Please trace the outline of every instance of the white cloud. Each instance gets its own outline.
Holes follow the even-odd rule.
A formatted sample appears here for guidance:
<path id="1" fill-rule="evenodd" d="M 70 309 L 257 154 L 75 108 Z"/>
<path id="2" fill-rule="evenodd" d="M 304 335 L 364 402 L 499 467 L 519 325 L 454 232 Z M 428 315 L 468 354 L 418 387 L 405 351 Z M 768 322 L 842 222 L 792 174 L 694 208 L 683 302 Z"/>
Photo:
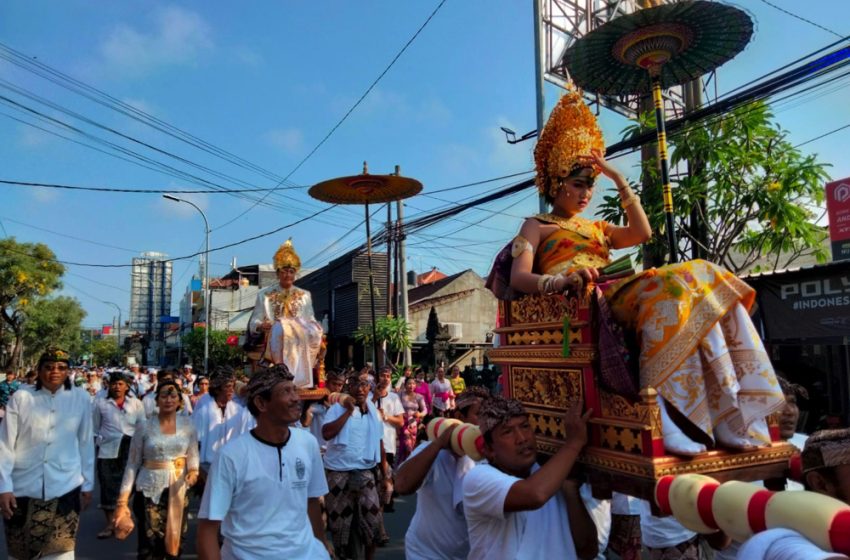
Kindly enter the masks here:
<path id="1" fill-rule="evenodd" d="M 20 125 L 18 128 L 18 142 L 20 146 L 29 149 L 42 147 L 51 141 L 55 137 L 39 129 L 25 125 Z"/>
<path id="2" fill-rule="evenodd" d="M 265 134 L 266 140 L 273 146 L 286 154 L 291 155 L 295 154 L 301 151 L 303 144 L 303 134 L 299 129 L 293 128 L 284 128 L 282 129 L 273 129 Z"/>
<path id="3" fill-rule="evenodd" d="M 160 214 L 173 216 L 182 220 L 195 219 L 200 219 L 198 211 L 191 205 L 185 202 L 178 202 L 159 197 L 156 203 L 156 209 Z M 172 195 L 178 198 L 185 200 L 190 201 L 199 207 L 202 211 L 207 212 L 209 205 L 210 195 L 199 193 L 185 193 Z M 176 190 L 190 190 L 190 187 L 171 185 Z"/>
<path id="4" fill-rule="evenodd" d="M 192 64 L 214 48 L 211 26 L 199 14 L 174 6 L 155 10 L 153 17 L 153 22 L 149 29 L 140 29 L 127 24 L 119 24 L 112 29 L 100 47 L 100 54 L 104 63 L 110 71 L 139 76 L 144 75 L 159 67 Z"/>

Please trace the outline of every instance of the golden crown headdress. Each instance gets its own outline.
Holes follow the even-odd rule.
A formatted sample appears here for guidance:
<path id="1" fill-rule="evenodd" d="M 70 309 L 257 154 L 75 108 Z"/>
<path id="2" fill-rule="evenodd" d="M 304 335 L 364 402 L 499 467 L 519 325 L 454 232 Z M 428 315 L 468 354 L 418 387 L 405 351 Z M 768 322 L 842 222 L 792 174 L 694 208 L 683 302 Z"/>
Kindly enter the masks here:
<path id="1" fill-rule="evenodd" d="M 598 149 L 604 152 L 604 141 L 595 116 L 584 102 L 580 91 L 572 84 L 568 84 L 567 91 L 561 98 L 551 113 L 548 120 L 541 133 L 534 151 L 536 171 L 536 184 L 540 194 L 554 196 L 560 186 L 551 179 L 561 176 L 567 176 L 578 167 L 584 167 L 580 158 L 590 156 L 591 150 Z M 599 170 L 593 167 L 592 177 L 598 176 Z"/>
<path id="2" fill-rule="evenodd" d="M 295 251 L 290 237 L 285 243 L 283 243 L 277 251 L 274 256 L 273 262 L 276 270 L 280 270 L 286 268 L 292 268 L 298 271 L 302 265 L 299 257 Z"/>

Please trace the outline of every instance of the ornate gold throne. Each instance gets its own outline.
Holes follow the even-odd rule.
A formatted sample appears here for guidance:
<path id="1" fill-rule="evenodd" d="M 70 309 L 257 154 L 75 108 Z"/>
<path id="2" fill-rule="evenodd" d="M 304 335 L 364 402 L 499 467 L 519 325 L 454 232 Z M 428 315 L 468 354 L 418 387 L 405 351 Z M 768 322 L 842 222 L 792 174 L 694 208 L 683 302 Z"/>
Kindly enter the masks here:
<path id="1" fill-rule="evenodd" d="M 528 295 L 513 301 L 499 301 L 499 346 L 489 352 L 490 361 L 501 366 L 503 394 L 524 402 L 537 436 L 538 452 L 550 456 L 570 436 L 564 432 L 562 417 L 565 409 L 577 405 L 593 409 L 588 444 L 578 461 L 597 498 L 609 498 L 613 490 L 648 500 L 653 504 L 652 494 L 656 481 L 663 476 L 690 473 L 707 474 L 719 480 L 768 481 L 768 487 L 781 489 L 794 447 L 779 440 L 777 418 L 768 418 L 773 445 L 759 450 L 736 452 L 713 449 L 692 459 L 665 454 L 661 431 L 661 417 L 655 389 L 643 387 L 637 403 L 605 390 L 597 380 L 598 360 L 596 308 L 593 294 L 580 297 L 569 297 L 558 295 Z M 568 358 L 563 355 L 563 338 L 565 330 L 570 338 Z M 569 315 L 569 324 L 565 329 L 564 315 Z"/>

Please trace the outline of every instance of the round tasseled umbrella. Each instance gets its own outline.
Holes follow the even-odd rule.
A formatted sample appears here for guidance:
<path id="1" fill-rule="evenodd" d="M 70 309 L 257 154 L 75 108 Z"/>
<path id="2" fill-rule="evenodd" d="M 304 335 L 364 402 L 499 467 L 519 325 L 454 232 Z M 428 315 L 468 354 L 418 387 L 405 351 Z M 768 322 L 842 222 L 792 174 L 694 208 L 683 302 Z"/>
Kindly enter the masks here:
<path id="1" fill-rule="evenodd" d="M 364 161 L 364 169 L 361 175 L 341 177 L 320 182 L 310 188 L 308 194 L 317 200 L 337 204 L 364 204 L 367 244 L 367 258 L 369 273 L 369 280 L 373 344 L 373 365 L 377 367 L 377 346 L 374 288 L 374 282 L 372 270 L 372 258 L 369 204 L 391 202 L 411 197 L 419 193 L 424 186 L 417 180 L 397 175 L 373 175 L 368 173 L 367 166 Z"/>
<path id="2" fill-rule="evenodd" d="M 753 22 L 747 13 L 736 7 L 704 0 L 686 0 L 681 2 L 648 8 L 611 20 L 575 42 L 564 55 L 563 60 L 573 81 L 586 91 L 608 95 L 644 94 L 652 91 L 655 105 L 667 229 L 671 263 L 677 261 L 677 244 L 673 221 L 672 193 L 670 189 L 663 104 L 661 96 L 662 89 L 685 83 L 711 71 L 731 59 L 747 45 L 753 34 Z"/>

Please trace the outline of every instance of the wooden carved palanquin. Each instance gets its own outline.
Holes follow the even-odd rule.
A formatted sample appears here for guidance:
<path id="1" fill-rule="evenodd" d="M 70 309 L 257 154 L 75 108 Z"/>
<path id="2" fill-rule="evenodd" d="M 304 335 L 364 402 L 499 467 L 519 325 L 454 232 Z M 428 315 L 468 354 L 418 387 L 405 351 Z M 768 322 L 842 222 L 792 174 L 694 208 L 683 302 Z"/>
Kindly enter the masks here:
<path id="1" fill-rule="evenodd" d="M 500 301 L 500 327 L 496 329 L 500 344 L 488 353 L 491 361 L 501 367 L 503 393 L 524 403 L 537 436 L 538 451 L 545 456 L 553 454 L 568 437 L 563 428 L 562 417 L 566 409 L 578 405 L 594 411 L 589 422 L 589 441 L 578 461 L 597 498 L 607 498 L 615 491 L 652 501 L 652 494 L 656 481 L 663 476 L 690 473 L 708 474 L 721 482 L 732 479 L 745 481 L 767 480 L 769 487 L 783 487 L 789 459 L 794 450 L 793 446 L 779 440 L 776 418 L 768 418 L 773 445 L 758 450 L 735 452 L 720 450 L 710 450 L 692 459 L 665 454 L 661 429 L 661 417 L 656 391 L 650 387 L 641 388 L 639 401 L 634 402 L 604 389 L 598 381 L 597 373 L 599 356 L 597 342 L 596 307 L 592 293 L 581 297 L 570 297 L 559 295 L 528 295 L 513 301 Z M 569 335 L 569 350 L 565 358 L 563 332 Z M 565 327 L 564 315 L 570 318 Z"/>

